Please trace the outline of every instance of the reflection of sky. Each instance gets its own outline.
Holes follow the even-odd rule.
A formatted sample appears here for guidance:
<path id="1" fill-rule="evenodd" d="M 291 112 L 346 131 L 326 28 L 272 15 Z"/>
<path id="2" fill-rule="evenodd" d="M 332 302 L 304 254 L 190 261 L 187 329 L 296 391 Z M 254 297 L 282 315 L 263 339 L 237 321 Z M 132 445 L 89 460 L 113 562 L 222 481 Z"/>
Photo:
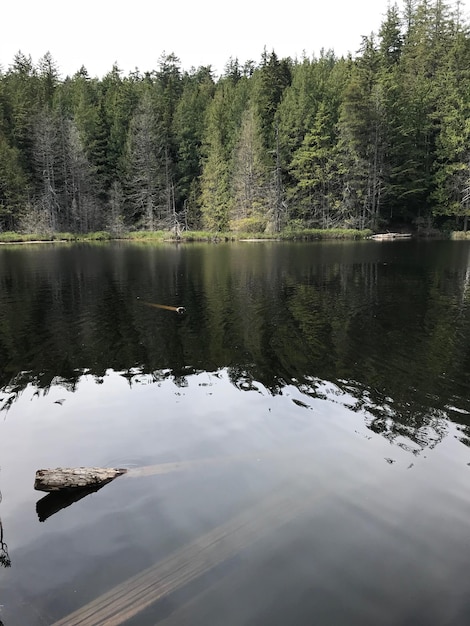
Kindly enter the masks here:
<path id="1" fill-rule="evenodd" d="M 284 386 L 281 395 L 273 395 L 260 384 L 252 381 L 249 391 L 242 391 L 230 382 L 226 371 L 191 374 L 184 385 L 174 383 L 169 372 L 159 372 L 158 378 L 135 371 L 126 377 L 110 370 L 101 380 L 83 374 L 74 393 L 56 384 L 39 394 L 29 385 L 5 415 L 1 425 L 1 480 L 6 502 L 11 506 L 31 499 L 31 486 L 36 469 L 49 467 L 98 466 L 132 467 L 157 463 L 239 455 L 259 451 L 318 447 L 320 441 L 339 452 L 345 437 L 349 457 L 358 444 L 361 449 L 367 443 L 386 457 L 407 464 L 419 462 L 415 453 L 421 453 L 441 440 L 451 445 L 459 432 L 442 414 L 440 419 L 433 417 L 418 431 L 393 433 L 393 414 L 386 406 L 382 407 L 383 437 L 369 430 L 371 418 L 370 405 L 365 401 L 358 410 L 356 399 L 332 383 L 314 380 L 301 391 L 293 385 Z M 465 460 L 469 455 L 467 447 L 456 445 L 453 456 Z"/>
<path id="2" fill-rule="evenodd" d="M 148 566 L 147 560 L 198 532 L 216 525 L 222 511 L 246 506 L 265 490 L 288 484 L 290 498 L 312 498 L 312 513 L 317 521 L 318 532 L 328 534 L 328 528 L 351 519 L 369 527 L 373 542 L 384 542 L 386 552 L 394 550 L 394 540 L 414 551 L 419 540 L 427 550 L 434 544 L 433 563 L 450 549 L 442 568 L 459 567 L 457 538 L 463 538 L 468 508 L 466 464 L 470 461 L 468 449 L 459 442 L 455 425 L 448 422 L 446 435 L 437 447 L 425 449 L 418 455 L 366 427 L 364 412 L 347 408 L 352 399 L 333 384 L 313 380 L 309 395 L 293 385 L 284 386 L 280 395 L 273 395 L 254 380 L 246 392 L 231 383 L 226 370 L 188 375 L 185 386 L 172 380 L 169 372 L 159 372 L 157 378 L 134 372 L 128 381 L 121 373 L 109 371 L 100 381 L 89 375 L 82 376 L 74 393 L 56 384 L 40 395 L 29 385 L 0 422 L 1 487 L 3 495 L 0 511 L 13 568 L 0 573 L 2 580 L 16 584 L 20 579 L 30 595 L 51 593 L 65 581 L 81 577 L 91 563 L 113 563 L 118 580 L 132 574 L 131 568 Z M 36 518 L 35 503 L 43 495 L 33 490 L 34 473 L 39 468 L 83 465 L 136 467 L 156 463 L 211 458 L 242 458 L 235 472 L 228 467 L 141 479 L 122 478 L 56 514 L 41 525 Z M 121 575 L 116 560 L 120 550 L 131 553 Z M 454 533 L 450 548 L 445 529 L 450 524 Z M 351 534 L 359 541 L 366 540 L 357 529 Z M 49 574 L 37 576 L 45 566 Z M 340 528 L 341 537 L 347 536 L 346 528 Z M 273 521 L 266 520 L 267 531 Z"/>

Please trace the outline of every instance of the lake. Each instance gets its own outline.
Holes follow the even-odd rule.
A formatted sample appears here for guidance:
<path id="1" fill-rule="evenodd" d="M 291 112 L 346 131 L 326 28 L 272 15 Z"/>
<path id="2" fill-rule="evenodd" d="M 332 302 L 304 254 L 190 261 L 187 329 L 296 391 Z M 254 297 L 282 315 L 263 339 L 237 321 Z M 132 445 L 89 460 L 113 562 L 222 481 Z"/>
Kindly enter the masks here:
<path id="1" fill-rule="evenodd" d="M 470 624 L 468 573 L 470 553 L 470 242 L 410 241 L 385 242 L 253 242 L 171 245 L 116 243 L 0 246 L 0 585 L 0 618 L 4 626 L 77 625 L 179 626 L 392 625 L 455 625 Z M 83 466 L 127 468 L 129 473 L 82 497 L 54 498 L 33 489 L 36 469 Z M 150 305 L 185 306 L 183 315 Z"/>

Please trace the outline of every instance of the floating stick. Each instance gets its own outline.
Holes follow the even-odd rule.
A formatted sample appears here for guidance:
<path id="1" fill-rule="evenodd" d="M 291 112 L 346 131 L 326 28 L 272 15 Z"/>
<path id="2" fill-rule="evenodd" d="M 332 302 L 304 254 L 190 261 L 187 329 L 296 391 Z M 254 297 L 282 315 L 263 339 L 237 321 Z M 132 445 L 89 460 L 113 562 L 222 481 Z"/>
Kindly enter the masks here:
<path id="1" fill-rule="evenodd" d="M 142 301 L 142 304 L 144 304 L 151 307 L 168 310 L 173 311 L 180 315 L 185 313 L 186 311 L 185 307 L 181 306 L 176 306 L 178 307 L 167 305 L 159 304 Z"/>

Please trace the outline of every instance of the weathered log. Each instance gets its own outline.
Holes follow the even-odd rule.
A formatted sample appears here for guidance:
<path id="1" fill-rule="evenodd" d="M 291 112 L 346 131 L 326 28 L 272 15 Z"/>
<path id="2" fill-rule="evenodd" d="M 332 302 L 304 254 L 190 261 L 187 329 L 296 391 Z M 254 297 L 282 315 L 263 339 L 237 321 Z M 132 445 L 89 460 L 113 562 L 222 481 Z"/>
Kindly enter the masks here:
<path id="1" fill-rule="evenodd" d="M 63 490 L 73 490 L 99 486 L 103 486 L 117 477 L 127 472 L 126 469 L 90 467 L 80 467 L 76 468 L 65 468 L 45 469 L 37 470 L 35 480 L 34 489 L 41 491 L 49 492 Z"/>
<path id="2" fill-rule="evenodd" d="M 369 238 L 373 240 L 379 240 L 377 241 L 388 240 L 410 238 L 412 237 L 411 233 L 400 233 L 389 232 L 385 233 L 380 233 L 372 235 Z"/>
<path id="3" fill-rule="evenodd" d="M 170 462 L 127 469 L 79 468 L 60 468 L 44 470 L 38 470 L 36 474 L 35 489 L 50 493 L 36 502 L 36 509 L 38 517 L 41 522 L 63 509 L 80 500 L 90 494 L 96 492 L 109 482 L 119 475 L 124 474 L 131 478 L 165 474 L 180 471 L 187 471 L 237 462 L 251 460 L 261 461 L 280 457 L 278 453 L 264 452 L 261 459 L 259 453 L 230 457 L 218 457 L 186 461 Z M 85 483 L 83 476 L 93 477 L 92 483 Z M 100 482 L 95 482 L 95 476 L 100 472 Z M 112 473 L 110 478 L 107 473 L 102 481 L 102 472 Z M 286 456 L 282 453 L 281 459 Z"/>
<path id="4" fill-rule="evenodd" d="M 252 507 L 246 509 L 230 520 L 218 526 L 177 550 L 161 561 L 126 580 L 81 608 L 54 623 L 53 626 L 118 626 L 126 623 L 158 601 L 166 598 L 179 589 L 246 549 L 269 532 L 275 531 L 292 521 L 311 507 L 313 489 L 297 489 L 291 484 L 285 484 L 273 493 L 263 498 Z M 320 494 L 320 489 L 315 485 L 315 492 Z"/>

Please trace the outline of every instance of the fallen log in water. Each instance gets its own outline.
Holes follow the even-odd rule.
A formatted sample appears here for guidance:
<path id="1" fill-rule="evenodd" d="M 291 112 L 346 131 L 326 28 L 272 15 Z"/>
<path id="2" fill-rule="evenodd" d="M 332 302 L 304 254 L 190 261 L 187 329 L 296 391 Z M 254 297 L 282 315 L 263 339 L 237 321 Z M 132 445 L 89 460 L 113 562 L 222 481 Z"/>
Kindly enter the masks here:
<path id="1" fill-rule="evenodd" d="M 372 235 L 368 238 L 377 241 L 389 240 L 400 239 L 407 239 L 412 237 L 411 233 L 402 233 L 389 232 L 385 233 L 380 233 Z"/>
<path id="2" fill-rule="evenodd" d="M 232 464 L 237 462 L 256 461 L 262 461 L 260 460 L 279 456 L 279 453 L 268 452 L 270 453 L 264 453 L 261 457 L 260 453 L 256 453 L 237 456 L 215 457 L 198 459 L 187 461 L 181 461 L 161 463 L 153 465 L 143 466 L 129 469 L 126 477 L 131 478 L 139 478 L 145 476 L 159 475 L 177 472 L 189 471 L 199 469 L 209 468 L 213 466 L 218 467 Z"/>
<path id="3" fill-rule="evenodd" d="M 39 520 L 43 522 L 59 511 L 66 508 L 90 494 L 96 492 L 116 477 L 125 474 L 130 478 L 135 478 L 201 469 L 213 466 L 219 467 L 224 464 L 230 464 L 238 461 L 255 460 L 260 461 L 259 453 L 234 457 L 217 457 L 188 461 L 170 462 L 128 469 L 100 468 L 94 467 L 44 469 L 36 471 L 35 490 L 48 491 L 48 495 L 37 501 L 36 510 Z M 279 457 L 278 453 L 263 454 L 263 459 Z"/>
<path id="4" fill-rule="evenodd" d="M 247 454 L 235 456 L 213 457 L 182 461 L 167 462 L 132 468 L 108 468 L 88 467 L 45 469 L 37 470 L 34 488 L 41 491 L 53 491 L 83 487 L 93 487 L 98 485 L 102 486 L 117 477 L 124 474 L 129 478 L 136 478 L 200 469 L 213 466 L 220 467 L 238 462 L 255 461 L 260 462 L 268 460 L 290 460 L 298 457 L 298 450 L 285 449 L 281 451 L 257 451 Z"/>
<path id="5" fill-rule="evenodd" d="M 268 533 L 278 529 L 294 519 L 312 505 L 311 490 L 298 490 L 291 484 L 286 484 L 251 508 L 244 511 L 229 521 L 217 527 L 178 550 L 162 561 L 130 578 L 71 614 L 54 623 L 53 626 L 120 626 L 153 604 L 234 556 Z"/>
<path id="6" fill-rule="evenodd" d="M 76 468 L 65 468 L 45 469 L 37 470 L 33 489 L 41 491 L 50 492 L 62 490 L 72 490 L 102 486 L 127 472 L 127 469 L 87 467 L 80 467 Z"/>

